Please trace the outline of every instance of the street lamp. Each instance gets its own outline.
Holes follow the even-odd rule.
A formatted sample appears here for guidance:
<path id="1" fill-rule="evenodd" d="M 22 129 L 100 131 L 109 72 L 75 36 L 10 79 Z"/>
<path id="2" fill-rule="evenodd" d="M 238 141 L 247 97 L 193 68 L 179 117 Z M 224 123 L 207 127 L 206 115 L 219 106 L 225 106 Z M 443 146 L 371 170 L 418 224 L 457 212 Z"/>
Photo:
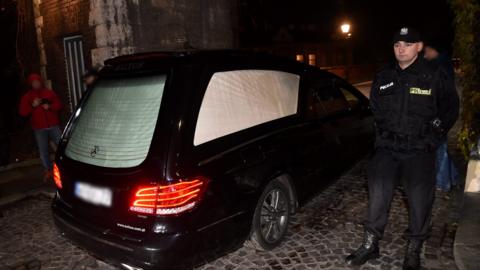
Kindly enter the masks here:
<path id="1" fill-rule="evenodd" d="M 345 79 L 349 80 L 348 79 L 349 67 L 351 64 L 351 48 L 349 42 L 341 42 L 343 43 L 342 45 L 344 53 L 345 75 Z M 349 39 L 352 35 L 351 31 L 351 27 L 350 23 L 346 22 L 345 22 L 339 26 L 345 40 Z"/>
<path id="2" fill-rule="evenodd" d="M 350 24 L 346 23 L 345 23 L 340 26 L 340 27 L 343 34 L 348 35 L 350 32 L 350 26 L 351 28 Z"/>

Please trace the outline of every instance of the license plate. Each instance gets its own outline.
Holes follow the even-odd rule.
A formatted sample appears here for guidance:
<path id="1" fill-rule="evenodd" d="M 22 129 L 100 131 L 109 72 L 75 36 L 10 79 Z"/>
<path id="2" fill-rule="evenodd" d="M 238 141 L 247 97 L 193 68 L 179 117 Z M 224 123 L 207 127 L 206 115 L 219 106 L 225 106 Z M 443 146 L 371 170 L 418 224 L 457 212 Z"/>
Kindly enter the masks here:
<path id="1" fill-rule="evenodd" d="M 95 186 L 90 184 L 81 182 L 77 182 L 75 185 L 74 192 L 75 196 L 84 201 L 96 205 L 110 207 L 112 203 L 112 191 L 108 188 Z"/>

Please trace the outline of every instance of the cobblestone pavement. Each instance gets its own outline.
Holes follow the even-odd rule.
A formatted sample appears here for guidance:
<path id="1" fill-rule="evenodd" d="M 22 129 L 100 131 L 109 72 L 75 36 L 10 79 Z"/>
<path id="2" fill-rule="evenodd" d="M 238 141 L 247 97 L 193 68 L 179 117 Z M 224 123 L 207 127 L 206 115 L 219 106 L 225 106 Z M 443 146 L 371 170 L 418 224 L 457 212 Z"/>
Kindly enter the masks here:
<path id="1" fill-rule="evenodd" d="M 367 206 L 366 177 L 365 169 L 367 163 L 364 159 L 332 185 L 317 196 L 305 206 L 293 217 L 286 240 L 281 246 L 270 252 L 260 252 L 244 247 L 232 253 L 200 267 L 201 270 L 223 269 L 349 269 L 343 262 L 345 256 L 358 247 L 362 237 L 362 228 L 361 223 Z M 97 260 L 62 237 L 55 229 L 50 210 L 50 201 L 45 197 L 40 196 L 25 200 L 8 209 L 3 210 L 3 215 L 0 219 L 0 269 L 114 269 L 114 267 Z M 422 253 L 424 269 L 457 269 L 454 262 L 452 248 L 458 207 L 455 196 L 450 198 L 443 194 L 438 194 L 434 209 L 432 236 L 427 242 Z M 380 242 L 381 248 L 381 257 L 356 269 L 400 269 L 402 264 L 405 242 L 403 234 L 407 226 L 407 216 L 406 199 L 400 191 L 396 191 L 384 239 Z"/>

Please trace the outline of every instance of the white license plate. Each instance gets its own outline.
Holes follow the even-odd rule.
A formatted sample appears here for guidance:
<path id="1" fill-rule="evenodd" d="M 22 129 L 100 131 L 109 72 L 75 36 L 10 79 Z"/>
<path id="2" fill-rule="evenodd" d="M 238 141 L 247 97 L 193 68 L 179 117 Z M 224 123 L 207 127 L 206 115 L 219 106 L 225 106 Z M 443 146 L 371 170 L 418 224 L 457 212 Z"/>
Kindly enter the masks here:
<path id="1" fill-rule="evenodd" d="M 95 205 L 99 205 L 103 206 L 110 207 L 112 203 L 112 191 L 108 188 L 95 186 L 87 183 L 77 182 L 75 185 L 74 192 L 75 196 L 84 201 Z"/>

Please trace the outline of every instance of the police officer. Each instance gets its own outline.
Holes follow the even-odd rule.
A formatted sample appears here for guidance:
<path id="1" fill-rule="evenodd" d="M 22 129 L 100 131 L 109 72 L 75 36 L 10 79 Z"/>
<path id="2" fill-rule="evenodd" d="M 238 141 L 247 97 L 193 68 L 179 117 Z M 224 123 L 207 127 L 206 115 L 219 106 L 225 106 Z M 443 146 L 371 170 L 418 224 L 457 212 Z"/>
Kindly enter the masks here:
<path id="1" fill-rule="evenodd" d="M 377 73 L 373 82 L 370 97 L 371 106 L 375 121 L 376 138 L 374 154 L 370 162 L 368 172 L 369 202 L 363 242 L 360 247 L 346 258 L 347 265 L 361 265 L 370 259 L 379 257 L 379 241 L 383 235 L 397 179 L 401 174 L 408 201 L 409 209 L 408 241 L 404 260 L 403 269 L 420 269 L 420 254 L 423 243 L 428 235 L 435 189 L 435 151 L 457 119 L 459 102 L 454 85 L 448 82 L 448 75 L 443 69 L 428 64 L 419 54 L 424 46 L 419 33 L 411 28 L 405 27 L 394 33 L 393 48 L 396 60 L 393 64 L 387 66 Z"/>

